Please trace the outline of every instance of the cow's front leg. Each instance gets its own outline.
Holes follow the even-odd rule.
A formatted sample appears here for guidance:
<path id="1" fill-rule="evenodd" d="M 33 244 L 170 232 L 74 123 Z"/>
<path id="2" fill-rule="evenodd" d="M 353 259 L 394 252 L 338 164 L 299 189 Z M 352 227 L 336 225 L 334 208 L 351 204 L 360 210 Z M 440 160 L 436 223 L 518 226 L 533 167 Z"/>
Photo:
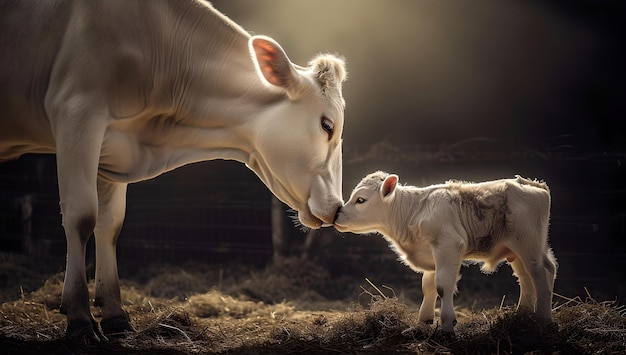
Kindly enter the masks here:
<path id="1" fill-rule="evenodd" d="M 88 343 L 99 341 L 98 327 L 90 311 L 88 290 L 85 269 L 85 250 L 87 241 L 92 235 L 96 222 L 98 206 L 96 181 L 100 150 L 104 129 L 103 125 L 89 125 L 89 117 L 76 115 L 82 108 L 77 105 L 66 109 L 54 117 L 62 117 L 67 119 L 55 124 L 55 138 L 57 142 L 57 169 L 62 220 L 66 235 L 67 249 L 67 257 L 65 278 L 62 297 L 61 310 L 67 317 L 66 337 L 71 340 Z"/>
<path id="2" fill-rule="evenodd" d="M 457 322 L 454 307 L 453 298 L 456 291 L 456 284 L 458 277 L 462 259 L 459 251 L 463 249 L 459 247 L 444 247 L 436 248 L 434 253 L 436 266 L 435 277 L 435 282 L 437 293 L 441 299 L 441 318 L 442 330 L 447 333 L 454 333 L 454 326 Z"/>
<path id="3" fill-rule="evenodd" d="M 430 324 L 432 324 L 434 317 L 434 313 L 436 304 L 437 296 L 437 292 L 435 284 L 435 272 L 428 271 L 423 273 L 422 282 L 423 300 L 421 304 L 418 317 L 419 321 Z"/>
<path id="4" fill-rule="evenodd" d="M 116 243 L 124 220 L 126 203 L 126 183 L 112 183 L 98 180 L 98 199 L 99 203 L 97 224 L 95 228 L 96 248 L 96 275 L 95 305 L 101 307 L 102 315 L 101 327 L 105 335 L 114 335 L 134 330 L 130 324 L 128 316 L 121 306 L 121 300 L 116 255 Z"/>

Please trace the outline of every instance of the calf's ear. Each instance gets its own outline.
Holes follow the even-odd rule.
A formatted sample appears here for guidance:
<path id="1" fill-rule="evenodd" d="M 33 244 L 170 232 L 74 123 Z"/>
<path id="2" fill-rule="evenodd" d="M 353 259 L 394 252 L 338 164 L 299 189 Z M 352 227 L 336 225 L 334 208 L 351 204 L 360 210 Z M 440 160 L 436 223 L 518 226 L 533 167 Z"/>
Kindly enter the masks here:
<path id="1" fill-rule="evenodd" d="M 398 181 L 398 176 L 394 174 L 390 174 L 392 175 L 387 176 L 383 182 L 380 191 L 383 201 L 388 202 L 392 200 L 394 198 L 397 185 Z"/>
<path id="2" fill-rule="evenodd" d="M 300 75 L 295 68 L 280 45 L 271 38 L 264 36 L 252 36 L 249 41 L 249 48 L 258 74 L 261 80 L 273 86 L 285 90 L 291 99 L 296 100 L 301 84 Z"/>

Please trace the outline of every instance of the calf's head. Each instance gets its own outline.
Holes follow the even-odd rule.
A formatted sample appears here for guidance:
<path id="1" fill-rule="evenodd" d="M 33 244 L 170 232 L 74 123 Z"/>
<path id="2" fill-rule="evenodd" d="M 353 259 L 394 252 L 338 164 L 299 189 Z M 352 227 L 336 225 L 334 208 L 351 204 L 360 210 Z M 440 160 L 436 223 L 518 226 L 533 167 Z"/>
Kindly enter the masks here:
<path id="1" fill-rule="evenodd" d="M 388 214 L 391 208 L 391 204 L 395 197 L 398 184 L 398 176 L 379 171 L 368 175 L 362 179 L 352 192 L 349 201 L 340 209 L 334 222 L 335 228 L 341 232 L 350 232 L 362 234 L 380 232 L 388 221 Z"/>
<path id="2" fill-rule="evenodd" d="M 278 43 L 266 37 L 257 36 L 250 39 L 250 48 L 259 77 L 271 89 L 279 92 L 288 99 L 277 100 L 260 114 L 253 139 L 254 151 L 247 164 L 279 199 L 298 211 L 300 223 L 312 228 L 318 228 L 325 224 L 332 224 L 337 211 L 343 203 L 341 186 L 342 176 L 342 155 L 341 150 L 345 103 L 342 94 L 342 84 L 346 77 L 345 64 L 342 59 L 332 55 L 321 55 L 313 59 L 306 68 L 292 64 Z"/>

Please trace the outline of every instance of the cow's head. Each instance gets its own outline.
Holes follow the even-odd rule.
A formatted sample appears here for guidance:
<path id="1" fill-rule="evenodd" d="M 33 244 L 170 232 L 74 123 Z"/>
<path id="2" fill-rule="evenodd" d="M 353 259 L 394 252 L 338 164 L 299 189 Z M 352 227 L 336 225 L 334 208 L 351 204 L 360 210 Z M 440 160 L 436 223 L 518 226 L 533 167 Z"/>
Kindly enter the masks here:
<path id="1" fill-rule="evenodd" d="M 387 222 L 387 213 L 390 209 L 391 202 L 394 200 L 398 183 L 398 176 L 378 171 L 368 175 L 354 188 L 349 200 L 340 210 L 335 221 L 335 228 L 341 232 L 351 232 L 363 234 L 378 232 L 384 229 Z"/>
<path id="2" fill-rule="evenodd" d="M 346 77 L 344 60 L 332 55 L 321 55 L 311 60 L 307 67 L 295 66 L 288 58 L 280 46 L 270 38 L 255 35 L 249 42 L 250 50 L 258 73 L 262 81 L 272 89 L 280 91 L 284 99 L 278 100 L 261 113 L 255 129 L 254 150 L 247 164 L 279 199 L 297 211 L 300 222 L 308 227 L 315 228 L 332 223 L 338 209 L 342 204 L 342 135 L 345 105 L 342 95 L 342 84 Z"/>

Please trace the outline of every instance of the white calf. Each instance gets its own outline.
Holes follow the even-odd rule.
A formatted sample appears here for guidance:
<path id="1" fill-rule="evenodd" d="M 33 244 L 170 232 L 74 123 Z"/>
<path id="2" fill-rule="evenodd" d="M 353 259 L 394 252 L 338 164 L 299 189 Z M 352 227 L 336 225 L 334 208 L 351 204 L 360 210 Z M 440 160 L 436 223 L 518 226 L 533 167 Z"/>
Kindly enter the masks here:
<path id="1" fill-rule="evenodd" d="M 548 229 L 550 209 L 550 195 L 548 187 L 545 183 L 528 180 L 518 176 L 514 179 L 505 179 L 479 183 L 469 183 L 454 181 L 422 188 L 398 185 L 398 176 L 380 172 L 376 172 L 365 177 L 354 189 L 348 202 L 339 210 L 334 226 L 341 232 L 369 233 L 380 232 L 387 239 L 402 261 L 417 272 L 423 272 L 422 285 L 424 297 L 419 313 L 419 320 L 432 323 L 437 295 L 441 298 L 441 321 L 444 332 L 452 332 L 456 319 L 453 302 L 459 270 L 464 259 L 482 262 L 482 271 L 493 272 L 499 264 L 506 259 L 519 279 L 520 287 L 519 307 L 535 310 L 539 320 L 545 323 L 551 322 L 551 302 L 556 271 L 556 261 L 548 244 Z"/>

